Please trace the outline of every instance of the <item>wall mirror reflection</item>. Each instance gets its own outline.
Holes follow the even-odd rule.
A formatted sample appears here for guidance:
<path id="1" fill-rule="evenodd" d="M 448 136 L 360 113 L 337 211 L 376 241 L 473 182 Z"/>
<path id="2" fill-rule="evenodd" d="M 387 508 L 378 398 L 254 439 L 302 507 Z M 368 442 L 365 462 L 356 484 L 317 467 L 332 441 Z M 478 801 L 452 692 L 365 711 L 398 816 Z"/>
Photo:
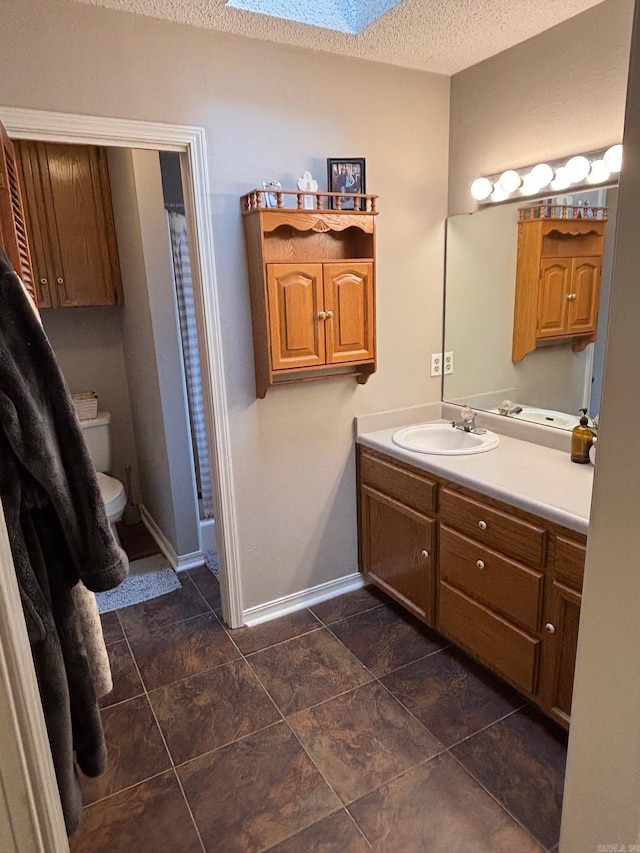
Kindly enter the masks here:
<path id="1" fill-rule="evenodd" d="M 593 418 L 599 410 L 616 219 L 618 188 L 613 187 L 555 196 L 542 202 L 523 199 L 448 218 L 447 225 L 444 334 L 444 352 L 453 352 L 453 373 L 443 376 L 443 400 L 509 416 L 571 430 L 584 406 Z M 522 281 L 523 254 L 531 249 L 523 245 L 522 226 L 519 245 L 519 219 L 528 218 L 534 205 L 538 216 L 572 218 L 576 227 L 546 223 L 540 226 L 548 234 L 541 258 L 528 259 L 543 287 L 526 296 L 520 282 L 516 296 L 516 277 Z M 534 325 L 533 343 L 524 347 L 514 341 L 523 311 Z M 595 224 L 599 217 L 606 217 L 606 226 L 585 226 L 585 220 Z M 594 268 L 598 277 L 594 296 L 585 296 L 593 287 Z M 559 331 L 548 331 L 561 321 L 566 325 Z"/>

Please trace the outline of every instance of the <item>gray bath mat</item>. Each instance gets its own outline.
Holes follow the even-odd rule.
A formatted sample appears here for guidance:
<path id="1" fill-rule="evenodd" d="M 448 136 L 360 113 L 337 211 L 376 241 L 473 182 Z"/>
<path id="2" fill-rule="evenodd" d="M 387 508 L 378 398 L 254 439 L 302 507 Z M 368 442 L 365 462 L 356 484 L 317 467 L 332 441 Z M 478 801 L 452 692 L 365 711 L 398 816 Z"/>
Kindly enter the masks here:
<path id="1" fill-rule="evenodd" d="M 160 554 L 131 562 L 129 575 L 118 587 L 104 592 L 96 593 L 96 597 L 100 613 L 106 613 L 161 596 L 177 590 L 182 587 L 174 569 L 167 565 L 167 559 L 164 555 Z"/>

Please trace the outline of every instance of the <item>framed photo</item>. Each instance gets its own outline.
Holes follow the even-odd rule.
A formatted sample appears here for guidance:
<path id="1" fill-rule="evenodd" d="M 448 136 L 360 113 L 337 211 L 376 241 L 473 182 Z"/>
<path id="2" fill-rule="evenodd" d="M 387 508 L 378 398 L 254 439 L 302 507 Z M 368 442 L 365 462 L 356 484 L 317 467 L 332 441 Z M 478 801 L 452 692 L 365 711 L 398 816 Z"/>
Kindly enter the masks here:
<path id="1" fill-rule="evenodd" d="M 365 158 L 327 158 L 328 191 L 344 194 L 340 201 L 342 210 L 354 210 L 354 198 L 348 198 L 349 194 L 365 193 Z M 335 209 L 337 205 L 337 197 L 331 197 L 331 207 Z"/>

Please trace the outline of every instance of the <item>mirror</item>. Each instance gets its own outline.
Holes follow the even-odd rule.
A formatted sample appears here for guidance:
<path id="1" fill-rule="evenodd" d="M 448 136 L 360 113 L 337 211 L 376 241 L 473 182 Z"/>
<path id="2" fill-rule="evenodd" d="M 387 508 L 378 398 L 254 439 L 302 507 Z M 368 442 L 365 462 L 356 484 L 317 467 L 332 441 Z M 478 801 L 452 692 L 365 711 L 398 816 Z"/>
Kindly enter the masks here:
<path id="1" fill-rule="evenodd" d="M 580 352 L 574 352 L 570 341 L 539 346 L 518 362 L 512 361 L 512 354 L 519 209 L 533 203 L 525 199 L 485 208 L 475 213 L 452 216 L 447 222 L 444 335 L 444 352 L 453 352 L 453 373 L 443 376 L 443 401 L 495 412 L 505 400 L 513 401 L 514 417 L 567 429 L 576 425 L 580 407 L 587 407 L 591 418 L 599 412 L 601 383 L 611 277 L 618 189 L 614 187 L 555 196 L 552 203 L 608 208 L 602 267 L 597 340 Z"/>

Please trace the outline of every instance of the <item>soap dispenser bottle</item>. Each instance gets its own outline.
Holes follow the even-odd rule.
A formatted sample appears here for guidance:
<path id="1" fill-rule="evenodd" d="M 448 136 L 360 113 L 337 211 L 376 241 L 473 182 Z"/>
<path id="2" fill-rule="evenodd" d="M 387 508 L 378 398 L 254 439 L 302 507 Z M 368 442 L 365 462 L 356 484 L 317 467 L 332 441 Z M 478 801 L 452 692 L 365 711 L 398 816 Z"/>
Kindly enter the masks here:
<path id="1" fill-rule="evenodd" d="M 571 447 L 571 461 L 582 464 L 589 463 L 589 451 L 593 442 L 594 435 L 588 426 L 587 408 L 581 409 L 583 415 L 580 419 L 579 425 L 574 428 L 572 432 Z"/>

